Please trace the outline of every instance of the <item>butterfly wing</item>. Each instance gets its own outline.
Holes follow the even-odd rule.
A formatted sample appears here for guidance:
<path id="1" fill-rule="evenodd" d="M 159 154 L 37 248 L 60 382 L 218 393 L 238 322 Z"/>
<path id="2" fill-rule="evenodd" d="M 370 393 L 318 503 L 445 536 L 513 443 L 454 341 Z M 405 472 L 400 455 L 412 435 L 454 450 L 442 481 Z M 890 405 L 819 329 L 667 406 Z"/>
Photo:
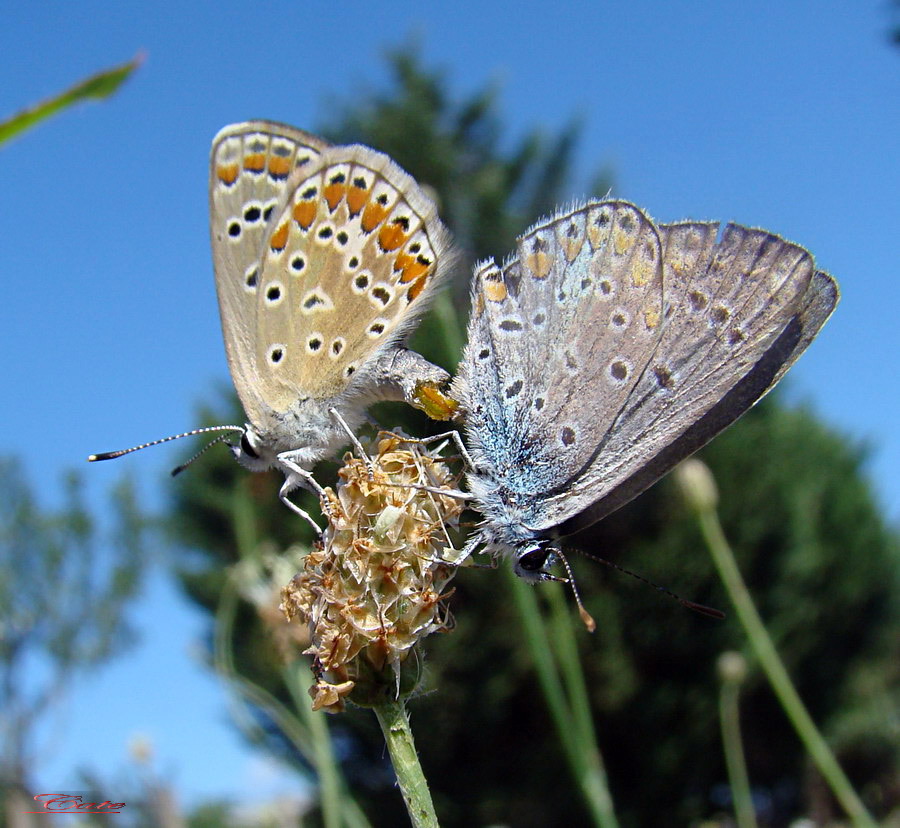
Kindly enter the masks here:
<path id="1" fill-rule="evenodd" d="M 214 139 L 211 152 L 209 187 L 211 237 L 221 321 L 229 366 L 236 389 L 250 419 L 257 421 L 262 403 L 255 390 L 257 386 L 255 350 L 257 299 L 261 252 L 274 214 L 288 196 L 294 171 L 310 164 L 329 146 L 324 140 L 288 126 L 264 121 L 253 121 L 225 127 Z"/>
<path id="2" fill-rule="evenodd" d="M 596 202 L 536 226 L 518 241 L 516 255 L 501 271 L 489 263 L 476 273 L 468 343 L 456 389 L 466 410 L 468 433 L 476 464 L 487 466 L 498 485 L 537 504 L 546 492 L 558 491 L 590 466 L 597 447 L 629 398 L 660 338 L 663 313 L 662 246 L 656 228 L 640 210 L 627 202 Z"/>
<path id="3" fill-rule="evenodd" d="M 729 426 L 773 388 L 815 337 L 833 311 L 839 299 L 838 287 L 832 276 L 817 270 L 811 278 L 809 287 L 794 317 L 785 326 L 783 331 L 745 375 L 732 384 L 728 392 L 676 438 L 658 448 L 655 455 L 648 453 L 642 465 L 631 463 L 631 473 L 587 508 L 564 522 L 557 534 L 567 535 L 591 525 L 627 503 L 650 486 L 680 462 L 701 448 L 720 432 Z M 562 502 L 557 497 L 552 504 L 553 508 L 560 509 Z M 589 491 L 581 502 L 593 498 Z"/>
<path id="4" fill-rule="evenodd" d="M 515 515 L 500 520 L 522 520 L 531 531 L 565 534 L 594 522 L 624 504 L 726 427 L 773 387 L 813 339 L 834 308 L 839 295 L 833 278 L 815 269 L 808 252 L 767 232 L 729 224 L 717 242 L 718 224 L 689 222 L 657 227 L 638 209 L 623 202 L 597 202 L 539 225 L 519 240 L 515 257 L 502 270 L 487 264 L 476 273 L 468 344 L 456 390 L 465 406 L 475 466 L 483 466 L 502 495 L 486 499 L 504 510 L 514 503 Z"/>
<path id="5" fill-rule="evenodd" d="M 426 309 L 428 301 L 450 270 L 449 239 L 435 206 L 413 179 L 386 156 L 364 146 L 343 146 L 322 151 L 318 159 L 299 170 L 287 200 L 277 208 L 267 229 L 258 282 L 254 287 L 254 344 L 250 350 L 257 391 L 265 405 L 277 412 L 284 412 L 299 399 L 332 400 L 338 396 L 361 398 L 378 395 L 378 368 L 385 366 L 384 353 L 392 350 Z"/>
<path id="6" fill-rule="evenodd" d="M 539 528 L 546 530 L 564 523 L 558 533 L 566 534 L 593 523 L 623 505 L 737 419 L 775 385 L 815 337 L 839 300 L 837 285 L 829 275 L 815 270 L 813 258 L 806 250 L 766 231 L 728 224 L 717 243 L 718 224 L 687 222 L 659 227 L 664 252 L 665 318 L 661 335 L 639 379 L 615 418 L 593 433 L 593 461 L 541 501 Z"/>

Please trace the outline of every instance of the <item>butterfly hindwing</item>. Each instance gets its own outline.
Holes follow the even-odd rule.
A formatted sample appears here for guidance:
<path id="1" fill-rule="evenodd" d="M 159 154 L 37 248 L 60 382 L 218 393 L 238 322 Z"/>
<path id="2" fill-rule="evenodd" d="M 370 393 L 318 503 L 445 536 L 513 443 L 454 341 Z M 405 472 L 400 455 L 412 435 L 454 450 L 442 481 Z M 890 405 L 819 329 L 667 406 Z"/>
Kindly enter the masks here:
<path id="1" fill-rule="evenodd" d="M 625 503 L 728 426 L 772 388 L 810 342 L 832 311 L 838 295 L 832 279 L 816 272 L 809 252 L 766 231 L 728 224 L 717 244 L 713 245 L 715 225 L 686 223 L 659 227 L 664 249 L 666 315 L 660 340 L 638 384 L 608 430 L 609 436 L 587 469 L 576 469 L 566 485 L 566 495 L 554 494 L 541 504 L 542 528 L 551 528 L 578 514 L 577 525 L 589 525 Z"/>
<path id="2" fill-rule="evenodd" d="M 361 145 L 328 149 L 304 172 L 268 229 L 256 301 L 256 373 L 267 404 L 277 411 L 284 410 L 300 395 L 324 400 L 364 384 L 380 353 L 392 347 L 426 309 L 427 302 L 448 272 L 448 237 L 433 203 L 410 177 L 384 155 Z"/>

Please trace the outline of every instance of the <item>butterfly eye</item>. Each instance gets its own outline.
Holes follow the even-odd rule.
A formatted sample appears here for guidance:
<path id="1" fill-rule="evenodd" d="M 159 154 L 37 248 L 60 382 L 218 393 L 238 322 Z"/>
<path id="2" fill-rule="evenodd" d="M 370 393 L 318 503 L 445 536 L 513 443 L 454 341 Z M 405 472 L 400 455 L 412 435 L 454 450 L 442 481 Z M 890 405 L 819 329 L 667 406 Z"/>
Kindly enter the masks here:
<path id="1" fill-rule="evenodd" d="M 539 572 L 545 565 L 550 552 L 549 550 L 538 546 L 534 546 L 522 554 L 518 559 L 517 564 L 520 569 L 527 572 Z"/>
<path id="2" fill-rule="evenodd" d="M 246 432 L 241 437 L 240 446 L 243 453 L 254 459 L 259 459 L 259 455 L 251 444 Z"/>

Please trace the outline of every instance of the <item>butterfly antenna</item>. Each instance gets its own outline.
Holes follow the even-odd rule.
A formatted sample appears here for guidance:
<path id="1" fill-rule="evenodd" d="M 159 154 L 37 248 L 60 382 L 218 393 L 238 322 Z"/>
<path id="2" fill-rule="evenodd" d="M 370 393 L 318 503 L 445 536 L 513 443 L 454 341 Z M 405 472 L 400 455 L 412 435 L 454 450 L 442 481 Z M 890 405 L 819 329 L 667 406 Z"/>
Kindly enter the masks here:
<path id="1" fill-rule="evenodd" d="M 179 474 L 216 444 L 227 442 L 228 434 L 222 434 L 215 438 L 203 447 L 194 455 L 182 464 L 172 469 L 171 476 L 174 477 Z"/>
<path id="2" fill-rule="evenodd" d="M 721 620 L 726 617 L 724 612 L 683 598 L 670 590 L 630 570 L 608 560 L 586 552 L 578 550 L 583 556 L 612 568 L 636 579 L 669 596 L 680 603 L 685 608 L 707 616 Z"/>
<path id="3" fill-rule="evenodd" d="M 572 590 L 578 609 L 580 618 L 589 632 L 593 633 L 596 629 L 596 623 L 592 616 L 588 613 L 584 606 L 579 594 L 571 567 L 566 557 L 560 549 L 555 549 L 555 553 L 562 563 L 567 573 L 567 578 L 566 582 Z"/>
<path id="4" fill-rule="evenodd" d="M 89 455 L 87 461 L 92 462 L 114 459 L 146 448 L 186 437 L 213 432 L 226 432 L 233 433 L 238 432 L 243 433 L 245 429 L 239 426 L 227 425 L 229 426 L 217 426 L 200 428 L 187 432 L 159 439 L 143 444 L 126 449 L 110 452 Z"/>

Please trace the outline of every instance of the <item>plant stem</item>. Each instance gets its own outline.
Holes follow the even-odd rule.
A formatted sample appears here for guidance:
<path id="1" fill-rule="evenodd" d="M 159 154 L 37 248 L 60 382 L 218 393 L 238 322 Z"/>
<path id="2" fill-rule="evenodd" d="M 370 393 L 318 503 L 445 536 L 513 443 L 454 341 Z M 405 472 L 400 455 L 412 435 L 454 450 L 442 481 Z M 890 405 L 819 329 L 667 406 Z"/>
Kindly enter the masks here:
<path id="1" fill-rule="evenodd" d="M 407 713 L 403 699 L 382 701 L 373 706 L 384 736 L 390 755 L 399 786 L 405 801 L 412 825 L 416 828 L 437 828 L 439 824 L 436 815 L 428 786 L 416 751 Z"/>
<path id="2" fill-rule="evenodd" d="M 510 567 L 506 567 L 507 575 L 521 618 L 541 690 L 552 717 L 570 769 L 581 789 L 593 823 L 601 828 L 616 828 L 617 823 L 599 751 L 593 738 L 593 727 L 590 735 L 583 734 L 579 720 L 567 698 L 560 670 L 552 654 L 551 638 L 538 606 L 535 588 L 513 574 Z M 573 657 L 571 645 L 567 654 L 561 654 L 560 658 L 577 659 L 577 650 Z M 569 617 L 569 633 L 572 629 L 572 619 Z M 553 585 L 541 585 L 551 590 Z M 569 681 L 573 680 L 572 675 L 566 675 Z M 585 748 L 589 739 L 591 747 Z"/>
<path id="3" fill-rule="evenodd" d="M 304 692 L 310 688 L 312 676 L 307 663 L 299 658 L 284 667 L 285 680 L 295 707 L 306 726 L 309 746 L 311 750 L 319 789 L 319 798 L 324 828 L 339 828 L 343 825 L 342 812 L 341 780 L 324 712 L 312 710 L 308 693 Z"/>
<path id="4" fill-rule="evenodd" d="M 572 613 L 572 604 L 561 585 L 549 585 L 546 595 L 551 608 L 551 621 L 556 659 L 564 681 L 569 703 L 569 713 L 574 724 L 574 733 L 582 763 L 580 783 L 585 796 L 601 828 L 614 828 L 618 826 L 603 760 L 598 744 L 591 711 L 589 694 L 578 651 L 576 635 L 585 633 L 585 628 L 576 622 Z"/>
<path id="5" fill-rule="evenodd" d="M 738 828 L 756 828 L 757 825 L 743 749 L 740 729 L 739 700 L 740 684 L 736 682 L 725 680 L 722 685 L 720 693 L 720 718 L 724 751 Z"/>
<path id="6" fill-rule="evenodd" d="M 855 825 L 875 828 L 875 824 L 819 732 L 794 687 L 771 639 L 755 607 L 735 561 L 733 553 L 726 539 L 714 507 L 704 507 L 696 510 L 701 530 L 723 583 L 732 601 L 755 654 L 784 710 L 813 761 L 831 789 L 836 798 Z"/>

